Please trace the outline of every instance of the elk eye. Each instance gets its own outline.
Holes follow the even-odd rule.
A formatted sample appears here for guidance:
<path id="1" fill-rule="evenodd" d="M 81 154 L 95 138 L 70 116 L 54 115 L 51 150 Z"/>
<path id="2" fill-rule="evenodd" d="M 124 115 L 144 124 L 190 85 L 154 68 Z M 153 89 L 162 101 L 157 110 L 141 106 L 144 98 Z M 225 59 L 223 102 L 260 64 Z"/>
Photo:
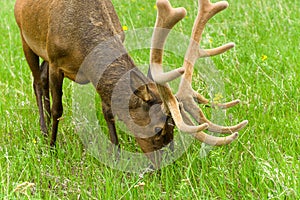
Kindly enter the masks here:
<path id="1" fill-rule="evenodd" d="M 153 99 L 151 99 L 145 102 L 150 106 L 154 106 L 152 105 L 156 104 L 156 100 L 152 98 Z"/>
<path id="2" fill-rule="evenodd" d="M 161 134 L 163 130 L 163 128 L 159 127 L 155 127 L 155 132 L 157 135 L 161 135 Z"/>

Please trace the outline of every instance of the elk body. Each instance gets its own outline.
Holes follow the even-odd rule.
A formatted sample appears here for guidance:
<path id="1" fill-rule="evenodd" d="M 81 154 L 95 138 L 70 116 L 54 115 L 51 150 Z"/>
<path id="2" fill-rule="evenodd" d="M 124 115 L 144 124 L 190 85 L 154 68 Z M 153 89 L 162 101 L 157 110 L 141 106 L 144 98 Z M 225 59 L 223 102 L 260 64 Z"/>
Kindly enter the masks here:
<path id="1" fill-rule="evenodd" d="M 185 8 L 172 8 L 167 0 L 157 0 L 158 14 L 155 29 L 153 34 L 150 61 L 149 77 L 144 76 L 136 67 L 123 45 L 124 35 L 118 17 L 110 0 L 69 1 L 65 0 L 17 0 L 15 6 L 15 17 L 20 30 L 24 53 L 33 75 L 33 85 L 39 110 L 41 131 L 46 135 L 48 134 L 45 117 L 52 116 L 52 132 L 50 144 L 54 145 L 56 140 L 58 124 L 63 112 L 62 101 L 62 87 L 64 76 L 80 84 L 92 83 L 101 97 L 103 113 L 108 126 L 111 143 L 119 145 L 115 125 L 115 117 L 124 122 L 133 133 L 142 150 L 146 153 L 155 152 L 172 141 L 174 124 L 179 130 L 191 134 L 200 141 L 213 145 L 219 145 L 228 144 L 238 136 L 236 132 L 246 125 L 248 121 L 244 121 L 237 125 L 229 127 L 218 126 L 207 120 L 196 103 L 211 103 L 191 88 L 193 66 L 197 58 L 207 56 L 219 54 L 233 47 L 232 43 L 204 52 L 200 51 L 199 44 L 204 26 L 208 19 L 221 10 L 227 7 L 227 3 L 223 2 L 212 5 L 208 0 L 199 1 L 199 12 L 194 26 L 190 45 L 186 55 L 183 67 L 164 73 L 162 67 L 163 46 L 170 29 L 185 16 Z M 116 87 L 120 87 L 118 96 L 121 100 L 126 96 L 129 100 L 128 105 L 123 105 L 114 112 L 112 110 L 112 96 Z M 177 95 L 172 94 L 167 82 L 182 75 L 181 83 Z M 225 137 L 216 137 L 205 134 L 203 129 L 223 133 L 232 133 Z M 236 100 L 228 103 L 215 105 L 224 108 L 234 106 L 240 101 Z M 52 106 L 50 111 L 49 88 L 51 92 Z M 187 113 L 192 116 L 198 125 L 194 125 Z M 130 114 L 124 114 L 123 109 L 128 109 Z M 40 66 L 38 58 L 42 58 L 44 61 Z M 129 88 L 132 92 L 129 97 L 127 92 Z M 136 129 L 137 125 L 142 129 Z"/>

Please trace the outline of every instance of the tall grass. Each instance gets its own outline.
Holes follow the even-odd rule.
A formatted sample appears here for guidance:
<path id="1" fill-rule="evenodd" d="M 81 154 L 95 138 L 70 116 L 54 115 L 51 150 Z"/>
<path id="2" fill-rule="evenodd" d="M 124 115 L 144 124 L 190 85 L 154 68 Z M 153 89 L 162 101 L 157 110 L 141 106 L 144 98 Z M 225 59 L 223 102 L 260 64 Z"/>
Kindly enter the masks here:
<path id="1" fill-rule="evenodd" d="M 56 149 L 54 152 L 50 150 L 48 144 L 41 135 L 38 124 L 38 112 L 33 91 L 31 74 L 22 52 L 19 34 L 13 15 L 14 0 L 1 0 L 0 5 L 0 123 L 0 199 L 207 199 L 300 199 L 299 138 L 300 123 L 299 116 L 300 83 L 299 78 L 300 71 L 299 36 L 300 24 L 299 1 L 291 0 L 249 1 L 251 0 L 229 1 L 230 8 L 212 19 L 204 33 L 204 38 L 212 42 L 205 44 L 216 46 L 233 40 L 237 45 L 235 49 L 212 59 L 216 67 L 220 72 L 225 85 L 225 95 L 223 101 L 238 98 L 242 100 L 242 104 L 227 111 L 228 125 L 243 119 L 249 119 L 249 125 L 240 132 L 239 139 L 229 146 L 215 148 L 205 157 L 200 157 L 201 144 L 195 141 L 184 154 L 172 164 L 152 173 L 146 174 L 142 177 L 134 173 L 127 173 L 109 168 L 96 159 L 86 150 L 74 129 L 72 118 L 72 83 L 66 79 L 64 83 L 64 118 L 60 124 Z M 113 0 L 123 26 L 127 27 L 129 31 L 134 29 L 153 26 L 156 14 L 155 1 L 141 1 L 133 0 L 127 1 Z M 188 16 L 176 26 L 176 31 L 189 35 L 196 12 L 196 3 L 191 0 L 173 0 L 172 5 L 187 7 Z M 148 54 L 143 51 L 132 51 L 131 56 L 139 63 L 148 63 Z M 180 65 L 181 60 L 168 54 L 165 62 L 175 67 Z M 127 144 L 135 148 L 134 139 Z M 128 138 L 123 139 L 123 146 L 128 142 Z"/>

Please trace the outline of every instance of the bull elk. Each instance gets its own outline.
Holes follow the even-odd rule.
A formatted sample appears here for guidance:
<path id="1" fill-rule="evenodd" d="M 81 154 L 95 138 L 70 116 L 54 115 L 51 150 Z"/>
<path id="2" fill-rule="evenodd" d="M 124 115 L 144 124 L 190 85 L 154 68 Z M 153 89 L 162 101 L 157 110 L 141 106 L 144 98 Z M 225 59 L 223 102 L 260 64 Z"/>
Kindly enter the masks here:
<path id="1" fill-rule="evenodd" d="M 124 122 L 127 127 L 132 131 L 143 152 L 148 153 L 158 151 L 168 144 L 173 140 L 173 130 L 175 125 L 181 132 L 190 134 L 200 141 L 212 145 L 222 145 L 229 144 L 238 137 L 237 131 L 244 127 L 249 122 L 246 120 L 234 126 L 221 126 L 213 123 L 206 118 L 197 104 L 210 104 L 214 107 L 228 108 L 238 104 L 239 100 L 221 104 L 215 104 L 193 90 L 191 85 L 194 65 L 198 58 L 217 55 L 222 53 L 233 47 L 235 43 L 230 43 L 214 49 L 201 50 L 199 46 L 205 25 L 210 18 L 228 6 L 227 2 L 212 3 L 208 0 L 199 0 L 198 14 L 193 27 L 190 42 L 184 60 L 183 66 L 168 72 L 164 72 L 162 65 L 164 46 L 168 34 L 175 24 L 185 17 L 187 11 L 183 8 L 173 8 L 168 0 L 157 0 L 157 17 L 153 34 L 150 56 L 150 66 L 148 77 L 144 76 L 137 68 L 123 46 L 124 34 L 120 22 L 112 4 L 111 0 L 89 0 L 83 1 L 53 0 L 17 0 L 15 6 L 15 17 L 20 30 L 23 48 L 25 56 L 33 75 L 33 85 L 39 110 L 40 126 L 43 133 L 47 135 L 47 128 L 45 116 L 52 116 L 52 134 L 50 145 L 55 145 L 59 120 L 63 113 L 62 98 L 62 88 L 64 76 L 80 84 L 92 83 L 101 97 L 103 114 L 109 130 L 110 139 L 113 144 L 119 145 L 115 124 L 115 117 Z M 125 74 L 128 74 L 128 81 L 120 86 L 132 89 L 129 103 L 126 107 L 131 115 L 123 114 L 122 110 L 112 113 L 112 94 L 115 88 Z M 174 95 L 169 87 L 168 82 L 181 76 L 178 92 Z M 205 129 L 214 132 L 231 134 L 225 137 L 217 137 L 203 133 Z M 49 87 L 51 92 L 52 102 L 52 108 L 50 112 Z M 133 127 L 136 123 L 143 127 L 142 131 Z M 42 58 L 44 61 L 40 66 L 38 58 Z M 106 44 L 104 48 L 99 48 L 99 44 Z M 111 62 L 107 62 L 111 56 L 115 58 Z M 127 94 L 119 94 L 120 98 Z"/>

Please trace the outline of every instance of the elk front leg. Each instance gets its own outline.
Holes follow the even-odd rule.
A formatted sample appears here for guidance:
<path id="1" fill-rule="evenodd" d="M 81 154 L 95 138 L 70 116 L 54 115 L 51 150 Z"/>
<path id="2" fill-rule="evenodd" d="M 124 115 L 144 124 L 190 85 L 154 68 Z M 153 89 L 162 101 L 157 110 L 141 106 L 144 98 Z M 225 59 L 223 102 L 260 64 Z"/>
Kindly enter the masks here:
<path id="1" fill-rule="evenodd" d="M 49 66 L 48 62 L 44 61 L 42 62 L 40 69 L 41 73 L 41 77 L 43 92 L 43 98 L 44 108 L 46 111 L 47 125 L 48 127 L 50 124 L 50 119 L 51 115 L 50 104 L 49 85 Z"/>
<path id="2" fill-rule="evenodd" d="M 105 119 L 109 130 L 110 137 L 111 143 L 119 147 L 119 143 L 118 138 L 116 132 L 115 124 L 115 120 L 113 115 L 111 109 L 103 103 L 102 108 L 104 116 Z"/>
<path id="3" fill-rule="evenodd" d="M 57 69 L 53 66 L 49 68 L 50 84 L 51 93 L 53 102 L 52 105 L 52 120 L 53 118 L 52 127 L 52 134 L 50 144 L 52 146 L 56 145 L 55 144 L 57 135 L 59 120 L 63 113 L 62 99 L 63 91 L 62 93 L 62 88 L 63 80 L 64 76 L 62 72 L 58 70 L 54 71 L 51 70 L 51 68 L 53 69 Z"/>
<path id="4" fill-rule="evenodd" d="M 39 58 L 29 47 L 23 38 L 22 39 L 22 44 L 25 57 L 30 68 L 33 76 L 33 88 L 35 93 L 37 105 L 38 105 L 40 120 L 40 127 L 42 132 L 46 137 L 48 134 L 47 127 L 45 123 L 44 113 L 42 99 L 43 93 L 43 89 L 41 78 L 41 73 L 39 65 Z"/>

